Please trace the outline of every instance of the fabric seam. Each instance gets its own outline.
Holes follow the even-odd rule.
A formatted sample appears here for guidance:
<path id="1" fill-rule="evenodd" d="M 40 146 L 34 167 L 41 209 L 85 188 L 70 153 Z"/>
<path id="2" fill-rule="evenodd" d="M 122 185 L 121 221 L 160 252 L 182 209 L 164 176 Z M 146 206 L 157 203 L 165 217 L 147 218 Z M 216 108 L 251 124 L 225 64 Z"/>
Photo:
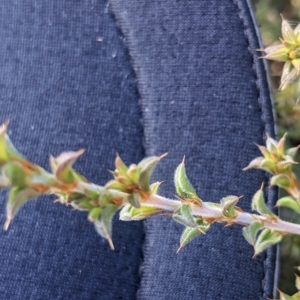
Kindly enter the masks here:
<path id="1" fill-rule="evenodd" d="M 126 50 L 133 73 L 135 78 L 136 84 L 136 89 L 138 101 L 138 105 L 140 108 L 140 113 L 141 117 L 140 122 L 142 129 L 142 151 L 144 156 L 146 152 L 145 141 L 145 128 L 144 121 L 143 108 L 141 98 L 141 94 L 139 89 L 138 80 L 138 76 L 136 71 L 135 64 L 129 50 L 130 47 L 127 45 L 128 41 L 126 38 L 126 34 L 123 32 L 122 28 L 119 24 L 118 18 L 115 10 L 112 3 L 108 0 L 107 2 L 107 6 L 114 22 L 116 28 L 123 41 L 124 47 Z M 141 260 L 139 269 L 138 274 L 138 282 L 136 291 L 136 295 L 137 295 L 140 288 L 142 278 L 142 274 L 141 270 L 144 263 L 144 246 L 146 234 L 145 231 L 145 225 L 143 221 L 142 220 L 143 228 L 143 234 L 141 252 Z"/>
<path id="2" fill-rule="evenodd" d="M 248 50 L 251 56 L 252 60 L 252 68 L 254 75 L 255 79 L 255 83 L 258 95 L 258 97 L 257 98 L 260 110 L 260 115 L 262 123 L 264 130 L 263 135 L 266 135 L 267 133 L 272 135 L 272 133 L 271 132 L 267 132 L 267 122 L 264 117 L 264 108 L 262 104 L 263 99 L 262 97 L 262 93 L 260 85 L 258 83 L 259 76 L 255 62 L 255 56 L 250 50 L 253 46 L 250 39 L 248 31 L 248 26 L 245 21 L 244 14 L 242 9 L 240 6 L 240 1 L 238 0 L 233 0 L 234 3 L 238 9 L 238 14 L 240 19 L 241 19 L 244 29 L 243 31 L 248 43 Z M 266 268 L 266 263 L 270 251 L 269 250 L 265 252 L 263 263 L 264 271 L 264 275 L 262 281 L 262 295 L 263 299 L 267 299 L 266 292 L 266 276 L 268 271 Z M 270 177 L 265 171 L 265 182 L 266 180 L 268 184 L 270 180 Z M 268 192 L 267 204 L 268 203 L 269 205 L 270 196 L 270 192 Z M 251 16 L 252 22 L 254 22 L 253 17 L 254 16 Z M 251 9 L 248 4 L 249 11 Z"/>

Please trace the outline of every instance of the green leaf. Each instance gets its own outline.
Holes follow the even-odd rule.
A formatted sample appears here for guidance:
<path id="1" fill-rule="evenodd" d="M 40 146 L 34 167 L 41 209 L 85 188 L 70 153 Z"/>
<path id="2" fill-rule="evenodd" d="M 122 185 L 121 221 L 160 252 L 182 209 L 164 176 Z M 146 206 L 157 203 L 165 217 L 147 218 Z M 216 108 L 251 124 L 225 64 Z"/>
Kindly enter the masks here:
<path id="1" fill-rule="evenodd" d="M 139 199 L 139 195 L 135 192 L 134 192 L 128 196 L 128 201 L 132 206 L 136 208 L 140 208 L 141 207 Z"/>
<path id="2" fill-rule="evenodd" d="M 157 194 L 159 188 L 162 182 L 154 182 L 156 183 L 152 183 L 150 186 L 151 193 L 155 195 L 156 194 Z"/>
<path id="3" fill-rule="evenodd" d="M 247 167 L 243 168 L 243 172 L 244 171 L 254 168 L 260 168 L 261 163 L 264 159 L 264 157 L 258 157 L 254 159 L 249 163 L 249 165 Z"/>
<path id="4" fill-rule="evenodd" d="M 168 154 L 164 154 L 159 157 L 155 156 L 154 156 L 143 159 L 138 165 L 139 175 L 139 185 L 144 191 L 149 192 L 150 190 L 150 178 L 153 171 L 155 167 L 160 160 Z"/>
<path id="5" fill-rule="evenodd" d="M 295 158 L 296 155 L 299 149 L 300 145 L 299 146 L 292 148 L 290 148 L 286 151 L 287 155 L 291 157 L 292 159 Z"/>
<path id="6" fill-rule="evenodd" d="M 139 178 L 139 170 L 137 165 L 133 164 L 128 168 L 127 175 L 135 184 L 138 184 Z"/>
<path id="7" fill-rule="evenodd" d="M 186 245 L 190 242 L 197 236 L 201 234 L 201 231 L 196 228 L 186 227 L 183 232 L 180 239 L 180 246 L 177 251 L 177 253 Z"/>
<path id="8" fill-rule="evenodd" d="M 272 185 L 276 185 L 282 188 L 287 188 L 291 186 L 291 182 L 288 176 L 284 174 L 280 174 L 272 177 L 270 183 Z"/>
<path id="9" fill-rule="evenodd" d="M 265 159 L 269 159 L 271 155 L 270 152 L 266 147 L 262 146 L 256 144 L 256 145 L 259 149 L 260 151 L 263 155 Z"/>
<path id="10" fill-rule="evenodd" d="M 276 206 L 281 207 L 287 207 L 293 210 L 299 214 L 300 214 L 300 206 L 293 197 L 289 196 L 287 196 L 282 198 L 277 201 Z"/>
<path id="11" fill-rule="evenodd" d="M 185 168 L 184 159 L 183 159 L 182 163 L 178 166 L 175 172 L 174 177 L 175 189 L 176 187 L 177 194 L 185 198 L 194 198 L 199 199 L 199 197 L 197 195 L 195 190 L 189 181 L 187 177 Z"/>
<path id="12" fill-rule="evenodd" d="M 300 297 L 299 293 L 294 294 L 296 295 L 290 296 L 288 295 L 280 291 L 279 290 L 280 300 L 299 300 L 300 298 Z"/>
<path id="13" fill-rule="evenodd" d="M 277 150 L 278 154 L 282 157 L 284 154 L 285 146 L 286 142 L 286 138 L 287 134 L 286 132 L 278 142 L 277 146 Z"/>
<path id="14" fill-rule="evenodd" d="M 280 242 L 282 238 L 282 235 L 279 233 L 270 229 L 264 229 L 260 234 L 257 239 L 254 247 L 255 251 L 255 256 L 257 255 L 263 251 L 267 248 Z"/>
<path id="15" fill-rule="evenodd" d="M 175 210 L 172 216 L 173 219 L 177 222 L 185 226 L 196 228 L 197 224 L 192 214 L 192 212 L 190 206 L 187 204 L 183 204 L 176 210 Z"/>
<path id="16" fill-rule="evenodd" d="M 256 192 L 252 199 L 252 209 L 255 210 L 261 214 L 266 215 L 268 215 L 272 217 L 276 217 L 277 216 L 273 213 L 271 211 L 267 206 L 265 202 L 263 191 L 263 185 L 262 183 L 261 189 Z"/>
<path id="17" fill-rule="evenodd" d="M 210 227 L 210 223 L 209 223 L 201 218 L 196 218 L 195 221 L 197 225 L 196 227 L 201 233 L 205 233 Z"/>
<path id="18" fill-rule="evenodd" d="M 72 202 L 70 203 L 75 209 L 80 210 L 86 211 L 90 211 L 95 207 L 90 203 L 90 199 L 81 199 L 77 200 L 70 201 Z"/>
<path id="19" fill-rule="evenodd" d="M 12 186 L 24 186 L 26 181 L 26 174 L 22 166 L 17 162 L 10 161 L 12 162 L 8 162 L 3 166 L 2 171 L 3 169 L 3 174 L 7 177 L 10 182 Z"/>
<path id="20" fill-rule="evenodd" d="M 275 172 L 276 166 L 275 162 L 273 160 L 269 159 L 263 159 L 260 164 L 259 169 L 262 169 L 268 172 L 273 174 Z"/>
<path id="21" fill-rule="evenodd" d="M 51 159 L 51 164 L 52 170 L 58 180 L 65 183 L 73 183 L 77 181 L 79 179 L 77 174 L 72 168 L 72 166 L 78 157 L 83 154 L 84 150 L 82 149 L 74 153 L 73 151 L 61 153 L 58 157 L 54 158 Z"/>
<path id="22" fill-rule="evenodd" d="M 297 39 L 295 34 L 288 21 L 287 21 L 283 19 L 281 28 L 282 34 L 284 41 L 290 43 L 290 44 L 294 44 L 297 43 Z"/>
<path id="23" fill-rule="evenodd" d="M 272 138 L 267 134 L 266 146 L 269 152 L 273 152 L 277 153 L 277 145 L 278 145 L 277 141 Z"/>
<path id="24" fill-rule="evenodd" d="M 125 186 L 119 182 L 115 180 L 111 180 L 106 183 L 105 188 L 110 189 L 114 189 L 122 191 L 126 191 L 127 190 Z"/>
<path id="25" fill-rule="evenodd" d="M 136 208 L 128 204 L 123 207 L 120 212 L 120 220 L 125 221 L 138 221 L 159 213 L 163 211 L 162 210 L 154 207 L 141 206 L 140 208 Z"/>
<path id="26" fill-rule="evenodd" d="M 248 242 L 250 244 L 253 246 L 254 246 L 256 241 L 256 237 L 259 231 L 262 227 L 261 223 L 257 221 L 253 221 L 248 227 L 244 227 L 242 230 L 245 238 Z"/>
<path id="27" fill-rule="evenodd" d="M 223 198 L 222 198 L 220 202 L 222 207 L 222 212 L 223 216 L 230 218 L 236 217 L 237 213 L 235 209 L 235 206 L 238 201 L 241 198 L 236 196 L 231 195 Z"/>
<path id="28" fill-rule="evenodd" d="M 122 160 L 120 156 L 119 155 L 118 153 L 116 156 L 115 162 L 115 166 L 118 172 L 121 173 L 125 173 L 127 172 L 128 168 Z"/>
<path id="29" fill-rule="evenodd" d="M 112 223 L 112 219 L 114 215 L 118 209 L 118 206 L 113 205 L 109 205 L 105 208 L 104 208 L 98 219 L 94 221 L 95 228 L 98 233 L 104 238 L 107 239 L 110 246 L 112 250 L 114 250 L 114 246 L 111 237 Z"/>
<path id="30" fill-rule="evenodd" d="M 280 300 L 300 300 L 300 293 L 298 292 L 292 296 L 290 296 L 280 291 L 279 292 L 280 296 Z"/>
<path id="31" fill-rule="evenodd" d="M 25 159 L 15 148 L 9 138 L 7 134 L 8 121 L 7 121 L 1 126 L 0 131 L 0 164 L 3 163 L 4 163 L 11 159 L 15 159 L 25 161 Z"/>
<path id="32" fill-rule="evenodd" d="M 100 207 L 93 207 L 90 211 L 88 216 L 88 220 L 92 222 L 95 222 L 100 216 L 102 212 L 102 208 Z"/>
<path id="33" fill-rule="evenodd" d="M 300 277 L 296 274 L 295 273 L 296 278 L 295 283 L 295 285 L 299 292 L 300 290 Z"/>
<path id="34" fill-rule="evenodd" d="M 7 230 L 11 221 L 24 203 L 28 200 L 36 197 L 42 194 L 30 188 L 18 187 L 12 187 L 10 191 L 8 200 L 6 208 L 7 212 L 7 216 L 6 221 L 4 227 L 5 230 Z"/>

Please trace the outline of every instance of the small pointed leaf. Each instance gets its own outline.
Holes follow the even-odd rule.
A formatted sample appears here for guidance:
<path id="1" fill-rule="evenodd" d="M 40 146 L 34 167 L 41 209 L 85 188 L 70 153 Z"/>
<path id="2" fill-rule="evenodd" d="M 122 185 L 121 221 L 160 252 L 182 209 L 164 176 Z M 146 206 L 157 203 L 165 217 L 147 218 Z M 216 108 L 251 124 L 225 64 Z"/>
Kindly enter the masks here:
<path id="1" fill-rule="evenodd" d="M 295 34 L 293 30 L 288 22 L 289 21 L 283 20 L 282 22 L 282 26 L 281 28 L 282 34 L 284 41 L 285 41 L 291 44 L 295 44 L 297 41 L 296 35 Z"/>
<path id="2" fill-rule="evenodd" d="M 280 156 L 283 156 L 284 154 L 286 139 L 287 134 L 286 132 L 278 142 L 277 147 L 277 151 Z"/>
<path id="3" fill-rule="evenodd" d="M 187 204 L 182 204 L 180 208 L 175 211 L 174 212 L 172 218 L 179 223 L 185 225 L 183 226 L 193 227 L 193 228 L 197 226 L 197 224 L 192 214 L 192 212 L 190 206 Z"/>
<path id="4" fill-rule="evenodd" d="M 260 151 L 263 155 L 265 159 L 269 159 L 270 157 L 270 153 L 268 149 L 264 146 L 261 146 L 256 144 L 256 145 L 259 149 Z"/>
<path id="5" fill-rule="evenodd" d="M 276 206 L 281 207 L 287 207 L 293 210 L 299 214 L 300 214 L 300 206 L 293 197 L 289 196 L 287 196 L 282 198 L 277 201 Z"/>
<path id="6" fill-rule="evenodd" d="M 118 209 L 118 207 L 114 205 L 109 205 L 105 208 L 104 208 L 101 214 L 98 219 L 94 221 L 94 223 L 96 230 L 103 238 L 107 239 L 111 249 L 114 249 L 114 246 L 112 242 L 111 235 L 112 223 L 112 219 L 114 215 Z"/>
<path id="7" fill-rule="evenodd" d="M 273 45 L 269 46 L 262 50 L 264 51 L 264 52 L 268 54 L 273 52 L 284 48 L 285 47 L 281 44 L 276 44 L 278 45 Z"/>
<path id="8" fill-rule="evenodd" d="M 90 202 L 89 198 L 84 200 L 80 199 L 81 200 L 75 200 L 71 201 L 71 204 L 75 209 L 80 210 L 87 211 L 91 211 L 94 207 Z"/>
<path id="9" fill-rule="evenodd" d="M 115 166 L 118 171 L 120 172 L 118 173 L 126 173 L 128 169 L 128 168 L 123 161 L 119 155 L 118 153 L 115 160 Z"/>
<path id="10" fill-rule="evenodd" d="M 270 229 L 264 229 L 260 234 L 257 239 L 254 247 L 255 249 L 255 256 L 262 252 L 263 251 L 267 248 L 280 242 L 282 238 L 282 235 L 279 233 Z"/>
<path id="11" fill-rule="evenodd" d="M 155 195 L 156 194 L 157 194 L 159 188 L 162 183 L 163 182 L 154 182 L 156 183 L 152 183 L 150 186 L 151 194 Z"/>
<path id="12" fill-rule="evenodd" d="M 122 184 L 116 180 L 110 180 L 110 181 L 106 183 L 105 188 L 110 189 L 115 189 L 121 191 L 127 191 L 126 187 Z"/>
<path id="13" fill-rule="evenodd" d="M 139 178 L 139 170 L 137 166 L 138 165 L 133 164 L 131 165 L 130 166 L 127 171 L 127 176 L 134 182 L 132 183 L 138 184 Z"/>
<path id="14" fill-rule="evenodd" d="M 284 90 L 288 85 L 290 83 L 296 79 L 298 77 L 298 73 L 296 69 L 294 68 L 283 78 L 282 79 L 281 84 L 279 88 L 279 90 Z"/>
<path id="15" fill-rule="evenodd" d="M 290 72 L 292 67 L 291 63 L 290 61 L 286 61 L 283 68 L 281 78 L 281 83 L 283 82 Z"/>
<path id="16" fill-rule="evenodd" d="M 140 203 L 139 196 L 136 192 L 133 192 L 130 196 L 129 194 L 128 201 L 132 206 L 136 208 L 140 208 L 141 207 Z"/>
<path id="17" fill-rule="evenodd" d="M 130 205 L 126 205 L 121 209 L 120 214 L 120 220 L 125 221 L 137 221 L 142 220 L 155 214 L 162 212 L 162 210 L 154 207 L 141 206 L 140 208 L 136 208 Z"/>
<path id="18" fill-rule="evenodd" d="M 230 195 L 230 196 L 225 197 L 221 199 L 222 212 L 223 216 L 230 218 L 236 217 L 237 213 L 235 209 L 235 206 L 238 201 L 241 198 L 239 197 Z"/>
<path id="19" fill-rule="evenodd" d="M 258 157 L 254 159 L 249 163 L 249 165 L 247 167 L 243 168 L 243 171 L 250 170 L 248 169 L 255 168 L 259 168 L 261 164 L 261 163 L 264 159 L 264 157 Z"/>
<path id="20" fill-rule="evenodd" d="M 295 273 L 296 279 L 295 284 L 297 289 L 298 289 L 299 292 L 300 290 L 300 277 L 296 274 Z"/>
<path id="21" fill-rule="evenodd" d="M 266 145 L 267 148 L 269 152 L 277 152 L 277 145 L 278 145 L 277 141 L 272 138 L 267 134 Z"/>
<path id="22" fill-rule="evenodd" d="M 4 123 L 3 123 L 0 129 L 0 164 L 3 163 L 7 162 L 10 159 L 15 159 L 25 161 L 25 159 L 15 148 L 9 138 L 7 134 L 8 121 Z"/>
<path id="23" fill-rule="evenodd" d="M 182 163 L 178 166 L 175 172 L 174 177 L 175 189 L 176 187 L 177 194 L 183 197 L 188 198 L 199 198 L 197 195 L 195 190 L 189 181 L 187 177 L 185 168 L 184 159 L 183 159 Z"/>
<path id="24" fill-rule="evenodd" d="M 178 250 L 177 249 L 177 253 L 186 245 L 190 242 L 197 236 L 201 234 L 201 231 L 197 230 L 199 229 L 188 227 L 186 227 L 183 232 L 180 239 L 180 246 Z"/>
<path id="25" fill-rule="evenodd" d="M 265 58 L 271 60 L 279 61 L 284 62 L 288 60 L 288 50 L 284 47 L 285 48 L 280 48 L 274 51 L 269 53 L 262 58 Z"/>
<path id="26" fill-rule="evenodd" d="M 263 191 L 263 184 L 261 188 L 261 189 L 256 192 L 252 199 L 252 209 L 255 210 L 261 214 L 266 215 L 268 215 L 272 217 L 276 217 L 277 216 L 273 213 L 271 211 L 267 206 L 265 202 Z"/>
<path id="27" fill-rule="evenodd" d="M 299 149 L 300 145 L 299 146 L 291 148 L 290 148 L 286 151 L 287 155 L 289 155 L 292 159 L 295 158 L 296 155 Z"/>
<path id="28" fill-rule="evenodd" d="M 82 149 L 76 152 L 71 151 L 69 152 L 65 152 L 61 153 L 58 157 L 55 158 L 55 165 L 53 162 L 52 165 L 54 166 L 55 170 L 54 170 L 56 178 L 62 182 L 67 183 L 72 183 L 76 182 L 78 178 L 76 173 L 72 168 L 73 163 L 77 160 L 76 159 L 85 151 Z"/>
<path id="29" fill-rule="evenodd" d="M 201 233 L 205 233 L 210 227 L 210 223 L 209 223 L 201 218 L 199 217 L 195 219 L 196 224 L 198 225 L 196 227 Z"/>
<path id="30" fill-rule="evenodd" d="M 32 189 L 25 188 L 19 187 L 13 187 L 10 191 L 8 200 L 6 208 L 7 212 L 7 218 L 4 227 L 5 230 L 7 230 L 11 221 L 24 203 L 28 200 L 36 197 L 40 195 L 40 193 Z"/>
<path id="31" fill-rule="evenodd" d="M 150 192 L 150 177 L 155 167 L 160 160 L 168 154 L 164 154 L 159 157 L 155 156 L 154 156 L 143 159 L 138 165 L 139 175 L 139 184 L 142 189 L 147 192 Z"/>
<path id="32" fill-rule="evenodd" d="M 291 182 L 288 176 L 284 174 L 279 174 L 272 177 L 270 183 L 272 185 L 276 185 L 282 188 L 287 188 L 291 186 Z"/>
<path id="33" fill-rule="evenodd" d="M 92 222 L 95 222 L 100 216 L 102 212 L 102 208 L 100 207 L 93 207 L 90 211 L 88 216 L 88 220 Z"/>
<path id="34" fill-rule="evenodd" d="M 260 164 L 259 168 L 264 170 L 270 173 L 274 173 L 275 172 L 276 164 L 273 160 L 269 159 L 263 159 Z"/>
<path id="35" fill-rule="evenodd" d="M 279 290 L 280 300 L 299 300 L 300 298 L 299 294 L 297 297 L 297 295 L 299 293 L 294 294 L 296 295 L 291 296 L 288 295 L 280 291 Z"/>
<path id="36" fill-rule="evenodd" d="M 256 237 L 259 231 L 262 227 L 261 223 L 257 221 L 253 221 L 248 227 L 245 227 L 241 230 L 243 230 L 243 234 L 245 238 L 248 241 L 249 245 L 250 243 L 253 247 L 256 241 Z"/>
<path id="37" fill-rule="evenodd" d="M 12 186 L 24 186 L 26 181 L 26 174 L 22 166 L 18 162 L 14 162 L 12 161 L 5 164 L 2 169 L 3 173 L 4 176 L 9 179 L 10 182 Z"/>

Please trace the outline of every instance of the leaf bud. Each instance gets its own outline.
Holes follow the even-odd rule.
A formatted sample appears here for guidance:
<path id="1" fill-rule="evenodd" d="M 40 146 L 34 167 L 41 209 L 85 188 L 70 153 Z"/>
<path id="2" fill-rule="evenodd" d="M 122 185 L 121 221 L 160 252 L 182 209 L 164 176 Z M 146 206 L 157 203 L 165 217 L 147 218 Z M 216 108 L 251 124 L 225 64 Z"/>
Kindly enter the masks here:
<path id="1" fill-rule="evenodd" d="M 193 228 L 197 226 L 197 224 L 192 214 L 192 212 L 190 206 L 187 204 L 183 204 L 176 210 L 175 210 L 172 216 L 173 219 L 184 226 L 193 227 Z"/>
<path id="2" fill-rule="evenodd" d="M 291 182 L 289 177 L 287 175 L 283 174 L 278 174 L 280 175 L 274 175 L 271 179 L 270 184 L 272 185 L 276 185 L 282 188 L 289 188 L 291 186 Z"/>
<path id="3" fill-rule="evenodd" d="M 222 212 L 223 216 L 227 217 L 228 218 L 232 218 L 236 216 L 237 215 L 237 211 L 235 210 L 235 206 L 238 201 L 240 198 L 241 197 L 233 196 L 229 196 L 222 198 L 220 202 L 222 207 Z"/>
<path id="4" fill-rule="evenodd" d="M 141 206 L 140 208 L 136 208 L 128 204 L 123 207 L 120 212 L 120 220 L 125 221 L 138 221 L 159 213 L 163 211 L 162 210 L 154 207 Z"/>
<path id="5" fill-rule="evenodd" d="M 260 168 L 261 163 L 264 159 L 264 157 L 258 157 L 254 159 L 249 163 L 249 165 L 247 167 L 243 168 L 243 171 L 250 170 L 248 169 L 255 168 Z"/>
<path id="6" fill-rule="evenodd" d="M 298 202 L 292 197 L 291 196 L 287 196 L 282 198 L 277 201 L 276 206 L 281 207 L 287 207 L 293 210 L 299 214 L 300 214 L 300 206 Z"/>
<path id="7" fill-rule="evenodd" d="M 3 174 L 10 182 L 12 186 L 24 186 L 26 181 L 26 174 L 22 166 L 18 162 L 14 162 L 12 161 L 5 164 L 2 169 Z"/>
<path id="8" fill-rule="evenodd" d="M 257 191 L 254 195 L 252 199 L 252 209 L 255 210 L 261 214 L 266 215 L 273 217 L 275 217 L 277 216 L 273 213 L 271 211 L 267 206 L 265 202 L 263 190 L 263 185 L 262 183 L 261 189 Z"/>
<path id="9" fill-rule="evenodd" d="M 256 256 L 267 248 L 271 246 L 280 242 L 282 238 L 282 235 L 279 233 L 270 229 L 264 229 L 260 234 L 257 239 L 254 247 L 255 251 L 254 257 L 255 256 Z"/>
<path id="10" fill-rule="evenodd" d="M 178 166 L 175 172 L 174 177 L 175 189 L 176 187 L 177 194 L 183 197 L 188 198 L 194 198 L 199 199 L 199 197 L 197 195 L 195 190 L 189 181 L 187 177 L 185 168 L 184 159 L 183 159 L 182 163 Z"/>

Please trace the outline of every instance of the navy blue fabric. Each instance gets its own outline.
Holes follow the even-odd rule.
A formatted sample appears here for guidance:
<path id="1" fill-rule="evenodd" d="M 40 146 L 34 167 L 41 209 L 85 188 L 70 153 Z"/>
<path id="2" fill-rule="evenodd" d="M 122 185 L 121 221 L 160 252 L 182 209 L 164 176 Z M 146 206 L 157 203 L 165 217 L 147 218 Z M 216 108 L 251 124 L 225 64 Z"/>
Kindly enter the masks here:
<path id="1" fill-rule="evenodd" d="M 158 1 L 138 0 L 84 1 L 54 0 L 26 1 L 12 0 L 0 3 L 0 89 L 0 120 L 11 119 L 9 133 L 17 148 L 31 160 L 47 168 L 48 153 L 56 155 L 62 151 L 86 148 L 86 153 L 74 166 L 92 181 L 103 185 L 111 176 L 106 170 L 112 168 L 115 153 L 119 152 L 127 163 L 137 162 L 145 155 L 169 153 L 155 171 L 154 180 L 164 181 L 160 193 L 168 197 L 174 197 L 173 172 L 186 154 L 187 172 L 199 195 L 204 201 L 217 201 L 229 194 L 244 195 L 239 204 L 243 208 L 249 210 L 252 195 L 268 177 L 261 171 L 240 171 L 259 153 L 253 142 L 263 144 L 266 132 L 274 136 L 272 109 L 265 69 L 255 50 L 260 47 L 251 11 L 246 0 L 170 0 Z M 264 299 L 273 297 L 275 254 L 274 248 L 252 260 L 253 248 L 243 239 L 240 226 L 225 227 L 215 223 L 207 234 L 196 239 L 176 255 L 182 227 L 166 217 L 159 216 L 143 222 L 114 222 L 113 238 L 116 250 L 112 252 L 105 241 L 98 236 L 84 213 L 76 212 L 57 204 L 53 206 L 51 197 L 43 197 L 27 204 L 13 222 L 8 233 L 0 232 L 0 293 L 2 299 L 236 299 Z M 4 224 L 6 193 L 1 193 L 2 202 L 1 219 Z M 268 204 L 273 205 L 276 198 L 276 190 L 269 190 Z"/>
<path id="2" fill-rule="evenodd" d="M 262 144 L 265 133 L 274 134 L 272 112 L 264 67 L 255 50 L 259 47 L 254 25 L 246 1 L 219 0 L 203 1 L 149 1 L 145 0 L 133 1 L 111 0 L 112 7 L 119 25 L 127 41 L 137 76 L 143 111 L 146 153 L 150 155 L 168 152 L 168 156 L 159 166 L 154 176 L 156 180 L 164 181 L 160 191 L 164 195 L 171 198 L 175 194 L 172 180 L 174 170 L 185 154 L 188 175 L 202 199 L 206 201 L 218 201 L 226 195 L 245 195 L 238 205 L 249 211 L 252 196 L 266 178 L 265 173 L 256 171 L 244 172 L 240 171 L 259 153 L 254 143 Z M 138 295 L 139 299 L 258 299 L 272 297 L 274 266 L 274 256 L 265 253 L 253 261 L 253 250 L 245 241 L 238 226 L 226 228 L 216 223 L 205 236 L 198 238 L 176 255 L 180 237 L 183 227 L 174 223 L 168 218 L 159 216 L 146 221 L 146 231 L 142 280 Z M 268 202 L 274 203 L 275 195 Z"/>
<path id="3" fill-rule="evenodd" d="M 0 120 L 10 119 L 9 134 L 16 147 L 32 161 L 48 169 L 49 154 L 58 155 L 61 151 L 87 149 L 84 154 L 74 166 L 93 182 L 103 184 L 112 177 L 107 170 L 112 168 L 117 151 L 127 163 L 136 162 L 143 158 L 141 115 L 133 70 L 130 64 L 127 50 L 105 1 L 70 1 L 66 0 L 52 1 L 1 1 L 0 8 L 0 83 L 1 87 L 0 102 Z M 0 231 L 0 299 L 134 299 L 139 283 L 139 270 L 142 252 L 143 226 L 141 222 L 126 223 L 115 220 L 113 238 L 116 250 L 111 251 L 106 241 L 100 238 L 84 212 L 74 212 L 68 207 L 53 203 L 53 197 L 42 197 L 25 205 L 12 223 L 8 232 Z M 4 225 L 6 193 L 2 193 L 0 222 Z"/>

